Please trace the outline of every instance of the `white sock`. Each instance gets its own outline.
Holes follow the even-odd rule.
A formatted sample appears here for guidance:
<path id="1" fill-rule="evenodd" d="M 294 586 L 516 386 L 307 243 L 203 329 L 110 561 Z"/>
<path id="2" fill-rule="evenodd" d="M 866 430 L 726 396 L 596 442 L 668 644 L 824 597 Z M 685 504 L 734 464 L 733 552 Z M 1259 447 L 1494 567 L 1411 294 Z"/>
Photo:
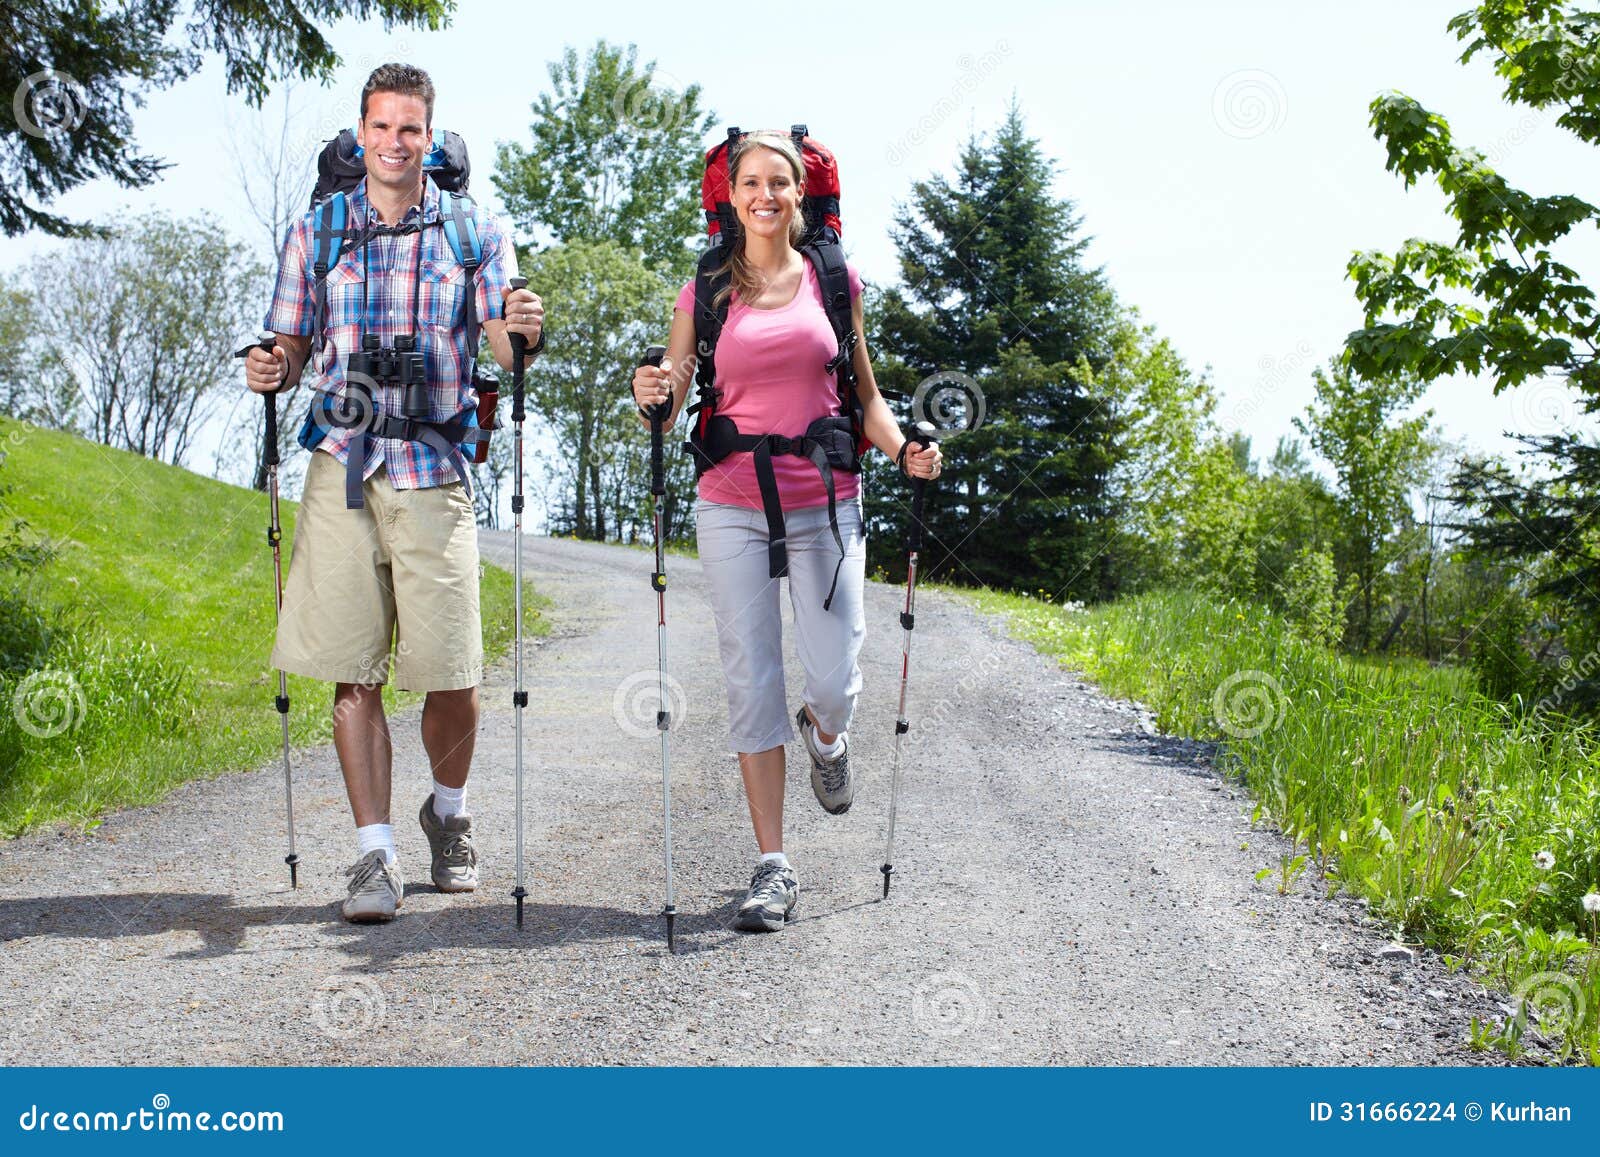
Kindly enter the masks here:
<path id="1" fill-rule="evenodd" d="M 373 824 L 357 827 L 357 833 L 360 858 L 375 850 L 382 850 L 388 863 L 395 863 L 396 855 L 392 824 Z"/>
<path id="2" fill-rule="evenodd" d="M 831 744 L 824 744 L 820 738 L 820 729 L 807 711 L 806 723 L 811 729 L 811 743 L 819 757 L 828 760 L 835 758 L 845 750 L 845 740 L 843 732 L 837 734 Z"/>
<path id="3" fill-rule="evenodd" d="M 761 858 L 763 863 L 775 863 L 779 866 L 785 868 L 789 868 L 790 864 L 784 852 L 783 851 L 764 853 Z"/>
<path id="4" fill-rule="evenodd" d="M 816 751 L 821 758 L 828 760 L 835 758 L 844 752 L 846 746 L 844 732 L 837 735 L 831 744 L 823 744 L 818 734 L 814 731 L 813 735 L 816 742 Z"/>
<path id="5" fill-rule="evenodd" d="M 466 791 L 465 785 L 459 788 L 452 788 L 441 784 L 435 779 L 433 783 L 433 810 L 439 818 L 444 819 L 461 814 L 465 811 L 464 803 Z"/>

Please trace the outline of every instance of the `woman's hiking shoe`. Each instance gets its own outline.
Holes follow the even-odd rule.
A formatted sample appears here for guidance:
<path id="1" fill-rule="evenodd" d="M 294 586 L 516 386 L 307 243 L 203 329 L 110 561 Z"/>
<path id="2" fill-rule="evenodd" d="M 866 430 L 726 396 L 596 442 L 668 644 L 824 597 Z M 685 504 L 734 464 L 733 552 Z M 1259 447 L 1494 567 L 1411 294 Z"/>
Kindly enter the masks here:
<path id="1" fill-rule="evenodd" d="M 739 907 L 733 926 L 740 931 L 775 931 L 781 929 L 790 917 L 796 905 L 798 894 L 797 878 L 792 868 L 764 861 L 756 870 L 746 897 Z"/>
<path id="2" fill-rule="evenodd" d="M 423 803 L 419 818 L 431 850 L 431 878 L 436 887 L 446 893 L 471 892 L 478 886 L 477 856 L 472 839 L 472 818 L 464 813 L 441 820 L 433 808 L 434 797 L 431 792 Z"/>
<path id="3" fill-rule="evenodd" d="M 342 914 L 346 920 L 356 923 L 376 923 L 391 921 L 402 902 L 404 886 L 397 863 L 388 862 L 383 851 L 379 849 L 368 853 L 346 870 L 345 875 L 352 878 L 348 888 L 348 895 L 342 906 Z"/>
<path id="4" fill-rule="evenodd" d="M 833 759 L 825 759 L 818 754 L 815 730 L 803 705 L 797 713 L 796 722 L 812 765 L 811 784 L 815 795 L 824 810 L 835 815 L 846 813 L 852 805 L 854 794 L 854 784 L 849 767 L 848 735 L 839 736 L 845 748 Z"/>

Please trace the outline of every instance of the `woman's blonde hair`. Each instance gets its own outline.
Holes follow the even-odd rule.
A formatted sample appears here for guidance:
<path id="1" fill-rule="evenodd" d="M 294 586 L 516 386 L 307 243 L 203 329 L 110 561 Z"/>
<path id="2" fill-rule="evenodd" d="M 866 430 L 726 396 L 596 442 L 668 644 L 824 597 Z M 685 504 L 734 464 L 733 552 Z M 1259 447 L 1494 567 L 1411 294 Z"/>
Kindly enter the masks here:
<path id="1" fill-rule="evenodd" d="M 729 195 L 731 202 L 741 164 L 758 149 L 767 149 L 782 155 L 789 164 L 799 198 L 804 196 L 805 173 L 803 161 L 791 137 L 786 133 L 764 130 L 750 133 L 730 150 L 728 175 Z M 728 282 L 713 296 L 713 306 L 718 309 L 736 289 L 744 302 L 757 298 L 765 287 L 765 280 L 760 273 L 752 268 L 746 258 L 743 229 L 738 229 L 732 238 L 727 261 L 715 271 L 715 276 L 729 275 Z M 790 245 L 798 249 L 806 227 L 802 203 L 797 205 L 789 230 Z"/>

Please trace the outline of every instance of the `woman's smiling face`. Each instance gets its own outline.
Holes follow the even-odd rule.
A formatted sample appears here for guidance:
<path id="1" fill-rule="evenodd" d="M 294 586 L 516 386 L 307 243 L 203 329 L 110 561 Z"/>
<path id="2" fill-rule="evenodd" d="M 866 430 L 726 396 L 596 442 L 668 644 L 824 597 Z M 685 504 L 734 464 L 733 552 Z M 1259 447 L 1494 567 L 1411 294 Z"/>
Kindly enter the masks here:
<path id="1" fill-rule="evenodd" d="M 801 192 L 788 159 L 774 150 L 759 146 L 749 149 L 741 159 L 734 177 L 732 200 L 738 220 L 747 234 L 768 238 L 786 238 L 800 206 Z"/>

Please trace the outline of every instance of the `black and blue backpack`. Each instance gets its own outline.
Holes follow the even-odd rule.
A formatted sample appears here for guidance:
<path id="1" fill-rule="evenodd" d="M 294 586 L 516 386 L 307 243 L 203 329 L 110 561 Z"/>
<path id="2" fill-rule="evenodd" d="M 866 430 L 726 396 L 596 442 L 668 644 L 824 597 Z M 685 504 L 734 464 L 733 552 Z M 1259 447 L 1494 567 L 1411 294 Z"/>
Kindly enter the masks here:
<path id="1" fill-rule="evenodd" d="M 313 268 L 315 292 L 313 349 L 320 350 L 325 339 L 326 311 L 326 278 L 357 235 L 351 226 L 348 195 L 366 176 L 363 153 L 353 129 L 346 129 L 325 144 L 318 157 L 318 179 L 313 189 L 309 209 L 315 214 Z M 452 252 L 465 269 L 470 287 L 482 259 L 481 245 L 472 213 L 475 203 L 468 193 L 470 162 L 464 140 L 454 132 L 436 128 L 423 165 L 425 177 L 433 182 L 440 194 L 441 225 Z M 480 326 L 476 314 L 476 295 L 469 290 L 466 300 L 468 349 L 475 347 Z"/>
<path id="2" fill-rule="evenodd" d="M 351 409 L 336 396 L 325 392 L 312 402 L 298 442 L 310 451 L 332 427 L 359 425 L 360 454 L 351 453 L 347 467 L 347 507 L 362 506 L 361 471 L 367 437 L 383 437 L 422 441 L 453 467 L 470 496 L 472 489 L 462 445 L 470 445 L 472 461 L 486 461 L 497 396 L 496 379 L 480 374 L 474 383 L 480 399 L 477 414 L 445 423 L 431 423 L 378 413 L 376 407 Z M 363 241 L 363 233 L 353 225 L 348 195 L 366 176 L 363 151 L 350 128 L 324 144 L 318 159 L 318 178 L 312 193 L 314 294 L 312 348 L 314 355 L 326 349 L 327 278 L 346 250 Z M 439 189 L 441 227 L 449 247 L 466 272 L 465 320 L 468 349 L 476 351 L 481 325 L 476 315 L 475 279 L 484 255 L 473 215 L 475 203 L 468 193 L 470 163 L 464 141 L 457 133 L 436 129 L 423 165 L 424 176 Z"/>

